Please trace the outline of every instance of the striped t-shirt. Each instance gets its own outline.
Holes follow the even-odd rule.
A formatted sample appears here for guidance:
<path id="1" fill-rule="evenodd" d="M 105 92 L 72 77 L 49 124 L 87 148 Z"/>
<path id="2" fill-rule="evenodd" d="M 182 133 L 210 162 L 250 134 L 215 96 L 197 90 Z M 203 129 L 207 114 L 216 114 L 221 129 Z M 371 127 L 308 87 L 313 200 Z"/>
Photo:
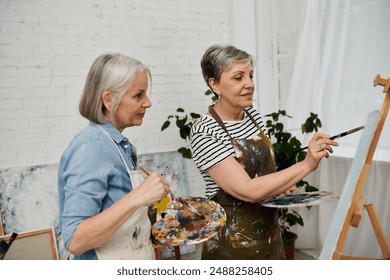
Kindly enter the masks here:
<path id="1" fill-rule="evenodd" d="M 207 173 L 207 171 L 229 157 L 235 157 L 235 150 L 228 135 L 222 127 L 211 117 L 207 115 L 202 115 L 193 125 L 191 131 L 191 147 L 192 157 L 206 184 L 206 196 L 210 198 L 219 190 L 218 186 Z M 259 134 L 258 129 L 246 113 L 243 121 L 223 121 L 229 133 L 233 139 L 251 139 Z M 245 108 L 251 115 L 265 133 L 264 124 L 258 111 L 252 108 Z"/>

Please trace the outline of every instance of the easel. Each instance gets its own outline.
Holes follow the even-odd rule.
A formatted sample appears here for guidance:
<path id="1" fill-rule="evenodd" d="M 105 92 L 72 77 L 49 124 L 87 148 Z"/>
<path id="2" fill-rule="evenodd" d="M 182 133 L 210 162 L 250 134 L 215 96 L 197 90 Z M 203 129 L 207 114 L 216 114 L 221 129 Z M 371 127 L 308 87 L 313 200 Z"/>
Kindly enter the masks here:
<path id="1" fill-rule="evenodd" d="M 372 140 L 362 169 L 358 178 L 352 198 L 351 203 L 344 221 L 344 223 L 337 241 L 335 250 L 333 252 L 332 259 L 370 259 L 368 258 L 342 255 L 342 251 L 350 228 L 349 226 L 358 227 L 361 219 L 364 207 L 366 209 L 368 214 L 384 259 L 390 260 L 390 248 L 374 207 L 372 204 L 365 205 L 365 198 L 362 192 L 364 185 L 379 138 L 385 122 L 390 105 L 390 78 L 384 79 L 377 75 L 374 81 L 374 86 L 380 85 L 384 87 L 383 91 L 386 95 L 380 114 L 380 117 Z"/>

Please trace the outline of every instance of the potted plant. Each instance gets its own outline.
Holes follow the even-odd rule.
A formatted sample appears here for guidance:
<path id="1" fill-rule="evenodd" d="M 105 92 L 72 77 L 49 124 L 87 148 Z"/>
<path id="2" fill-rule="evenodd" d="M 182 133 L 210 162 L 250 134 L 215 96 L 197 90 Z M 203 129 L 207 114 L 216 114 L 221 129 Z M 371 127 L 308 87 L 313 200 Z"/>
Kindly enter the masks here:
<path id="1" fill-rule="evenodd" d="M 175 123 L 178 129 L 179 129 L 179 133 L 180 137 L 186 141 L 188 141 L 190 137 L 190 131 L 193 124 L 200 116 L 200 114 L 192 112 L 188 114 L 186 114 L 184 109 L 178 107 L 175 115 L 169 115 L 161 127 L 161 131 L 167 129 L 170 125 L 172 119 L 175 119 Z M 180 147 L 177 151 L 185 158 L 189 159 L 193 158 L 189 147 Z M 203 93 L 207 96 L 211 96 L 212 101 L 215 102 L 216 98 L 210 89 Z"/>
<path id="2" fill-rule="evenodd" d="M 284 109 L 264 116 L 266 120 L 266 131 L 272 142 L 275 153 L 277 167 L 277 171 L 284 169 L 304 159 L 307 153 L 303 150 L 299 151 L 302 147 L 301 142 L 289 132 L 285 131 L 283 121 L 286 118 L 291 118 Z M 282 229 L 282 234 L 286 252 L 286 259 L 293 259 L 294 245 L 297 235 L 290 230 L 292 226 L 297 225 L 304 226 L 303 220 L 299 213 L 289 208 L 279 208 L 279 222 Z M 174 120 L 179 132 L 180 137 L 186 141 L 189 141 L 191 127 L 196 119 L 200 117 L 200 114 L 192 112 L 188 114 L 181 108 L 177 108 L 176 114 L 168 116 L 161 128 L 161 132 L 169 127 L 172 120 Z M 321 122 L 317 114 L 310 113 L 310 115 L 301 126 L 301 134 L 310 133 L 317 130 L 322 126 Z M 306 192 L 319 190 L 307 182 L 303 180 L 297 184 L 297 188 L 301 188 Z M 192 155 L 188 146 L 179 148 L 178 151 L 184 158 L 192 159 Z M 209 89 L 205 93 L 206 96 L 213 94 Z M 215 101 L 215 96 L 212 96 L 212 100 Z"/>

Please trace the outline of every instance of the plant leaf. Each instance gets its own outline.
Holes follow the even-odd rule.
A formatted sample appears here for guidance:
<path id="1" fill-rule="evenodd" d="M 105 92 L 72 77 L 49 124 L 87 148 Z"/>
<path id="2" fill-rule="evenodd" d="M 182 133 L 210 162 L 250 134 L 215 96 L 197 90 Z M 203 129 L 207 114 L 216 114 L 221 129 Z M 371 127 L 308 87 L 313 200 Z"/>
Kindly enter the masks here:
<path id="1" fill-rule="evenodd" d="M 190 113 L 191 118 L 196 119 L 200 118 L 200 114 L 195 113 L 191 112 L 193 113 Z"/>
<path id="2" fill-rule="evenodd" d="M 170 126 L 170 121 L 168 120 L 166 120 L 163 125 L 162 124 L 161 131 L 163 131 L 164 130 Z"/>
<path id="3" fill-rule="evenodd" d="M 177 117 L 176 124 L 178 128 L 182 129 L 186 124 L 188 117 L 186 116 L 183 117 L 185 118 L 181 118 Z"/>
<path id="4" fill-rule="evenodd" d="M 183 157 L 184 158 L 190 159 L 192 158 L 192 154 L 190 149 L 188 148 L 182 147 L 177 150 Z"/>

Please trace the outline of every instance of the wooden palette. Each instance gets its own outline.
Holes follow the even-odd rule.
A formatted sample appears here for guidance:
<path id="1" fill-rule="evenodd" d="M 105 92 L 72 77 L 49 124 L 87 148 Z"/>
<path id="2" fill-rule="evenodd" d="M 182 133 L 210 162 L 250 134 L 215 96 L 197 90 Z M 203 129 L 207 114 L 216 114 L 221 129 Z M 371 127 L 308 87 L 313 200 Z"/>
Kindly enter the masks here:
<path id="1" fill-rule="evenodd" d="M 225 225 L 226 219 L 226 214 L 223 208 L 216 202 L 200 197 L 184 197 L 181 199 L 194 207 L 199 215 L 195 215 L 190 211 L 188 209 L 168 210 L 163 218 L 155 222 L 152 228 L 152 234 L 154 243 L 163 246 L 171 246 L 190 245 L 203 242 L 215 236 L 221 228 Z"/>
<path id="2" fill-rule="evenodd" d="M 338 199 L 338 196 L 333 195 L 331 192 L 321 191 L 316 191 L 312 192 L 302 192 L 294 194 L 283 196 L 278 196 L 267 199 L 261 202 L 262 205 L 266 207 L 278 208 L 295 207 L 299 207 L 316 205 L 331 201 L 334 201 Z"/>

